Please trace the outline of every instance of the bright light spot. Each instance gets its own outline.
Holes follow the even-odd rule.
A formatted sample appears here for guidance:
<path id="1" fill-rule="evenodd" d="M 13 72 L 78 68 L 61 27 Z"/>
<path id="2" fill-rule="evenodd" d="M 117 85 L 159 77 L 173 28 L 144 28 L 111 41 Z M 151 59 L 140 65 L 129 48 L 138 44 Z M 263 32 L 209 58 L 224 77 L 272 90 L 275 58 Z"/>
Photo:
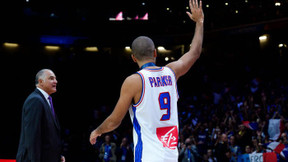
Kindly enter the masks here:
<path id="1" fill-rule="evenodd" d="M 286 49 L 287 45 L 282 43 L 277 46 L 280 48 L 285 47 Z"/>
<path id="2" fill-rule="evenodd" d="M 117 21 L 122 21 L 123 19 L 123 12 L 122 11 L 118 13 L 115 19 Z"/>
<path id="3" fill-rule="evenodd" d="M 86 46 L 85 51 L 92 52 L 98 52 L 98 48 L 96 47 L 87 47 Z"/>
<path id="4" fill-rule="evenodd" d="M 115 16 L 117 17 L 111 17 L 110 16 L 109 21 L 120 21 L 124 20 L 123 16 L 123 12 L 121 11 Z"/>
<path id="5" fill-rule="evenodd" d="M 167 11 L 171 10 L 169 9 L 171 8 L 166 8 Z"/>
<path id="6" fill-rule="evenodd" d="M 266 41 L 268 37 L 266 36 L 268 35 L 263 35 L 259 37 L 259 40 L 262 41 Z"/>
<path id="7" fill-rule="evenodd" d="M 158 46 L 157 50 L 158 49 L 160 51 L 165 51 L 166 49 L 162 46 Z"/>
<path id="8" fill-rule="evenodd" d="M 209 8 L 210 7 L 208 3 L 206 6 L 206 8 Z"/>
<path id="9" fill-rule="evenodd" d="M 227 6 L 230 4 L 227 2 L 224 4 Z"/>
<path id="10" fill-rule="evenodd" d="M 61 48 L 58 46 L 50 46 L 49 45 L 45 46 L 45 49 L 48 50 L 53 50 L 51 51 L 59 50 Z"/>
<path id="11" fill-rule="evenodd" d="M 235 10 L 235 13 L 238 14 L 240 12 L 237 10 Z"/>
<path id="12" fill-rule="evenodd" d="M 275 6 L 281 6 L 281 3 L 279 2 L 275 2 Z"/>
<path id="13" fill-rule="evenodd" d="M 132 52 L 132 50 L 130 46 L 126 46 L 125 49 L 126 52 Z"/>
<path id="14" fill-rule="evenodd" d="M 139 19 L 142 20 L 148 20 L 148 13 L 144 13 L 146 14 L 141 18 Z"/>
<path id="15" fill-rule="evenodd" d="M 169 57 L 165 57 L 165 61 L 169 61 Z"/>
<path id="16" fill-rule="evenodd" d="M 8 42 L 4 43 L 5 48 L 6 47 L 9 47 L 12 48 L 10 47 L 15 48 L 19 46 L 17 43 L 9 43 Z"/>

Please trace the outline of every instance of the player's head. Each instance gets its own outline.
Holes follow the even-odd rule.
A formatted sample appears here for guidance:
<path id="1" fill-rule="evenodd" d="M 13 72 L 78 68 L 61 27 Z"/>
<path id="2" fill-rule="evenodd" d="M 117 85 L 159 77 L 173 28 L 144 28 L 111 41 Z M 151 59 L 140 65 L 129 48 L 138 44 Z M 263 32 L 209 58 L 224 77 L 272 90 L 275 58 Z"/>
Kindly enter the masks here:
<path id="1" fill-rule="evenodd" d="M 151 59 L 154 59 L 156 52 L 154 42 L 149 37 L 145 36 L 139 36 L 133 41 L 132 46 L 132 52 L 134 57 L 139 61 L 143 61 Z"/>

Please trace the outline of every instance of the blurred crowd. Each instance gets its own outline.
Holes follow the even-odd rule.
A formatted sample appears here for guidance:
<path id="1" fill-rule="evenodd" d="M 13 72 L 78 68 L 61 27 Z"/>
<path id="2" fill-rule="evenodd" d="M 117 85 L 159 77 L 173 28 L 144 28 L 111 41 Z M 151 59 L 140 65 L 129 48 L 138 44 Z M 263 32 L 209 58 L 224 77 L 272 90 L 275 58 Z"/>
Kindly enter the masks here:
<path id="1" fill-rule="evenodd" d="M 287 109 L 288 105 L 288 85 L 286 80 L 279 76 L 273 77 L 265 77 L 257 75 L 251 75 L 240 81 L 236 79 L 229 82 L 221 81 L 217 81 L 204 73 L 199 80 L 200 85 L 197 85 L 198 89 L 190 93 L 190 88 L 184 92 L 180 84 L 179 93 L 180 97 L 178 102 L 179 124 L 179 140 L 178 144 L 179 156 L 179 162 L 212 162 L 216 161 L 221 162 L 236 162 L 240 156 L 245 154 L 275 152 L 274 150 L 267 147 L 268 144 L 274 141 L 283 145 L 288 148 L 288 142 L 287 138 L 288 128 L 288 113 Z M 93 146 L 89 145 L 88 138 L 90 131 L 98 125 L 113 110 L 113 105 L 109 106 L 104 106 L 93 109 L 89 130 L 83 134 L 82 151 L 82 161 L 91 161 L 116 162 L 133 161 L 133 154 L 132 125 L 128 114 L 119 128 L 112 132 L 103 135 L 97 139 L 97 143 Z M 273 119 L 277 119 L 281 124 L 280 134 L 276 138 L 271 136 L 270 131 L 277 131 L 277 127 L 269 127 L 269 123 Z M 278 161 L 288 161 L 283 154 L 276 152 Z M 72 152 L 67 146 L 67 153 Z M 67 137 L 63 139 L 69 144 Z"/>
<path id="2" fill-rule="evenodd" d="M 271 150 L 267 150 L 266 144 L 273 141 L 281 143 L 288 146 L 287 136 L 288 130 L 288 115 L 287 108 L 288 104 L 287 99 L 288 86 L 275 78 L 273 81 L 266 81 L 256 77 L 251 79 L 246 83 L 236 87 L 224 83 L 219 86 L 211 85 L 208 79 L 204 86 L 210 91 L 204 91 L 199 95 L 185 97 L 179 101 L 179 120 L 180 124 L 179 133 L 179 142 L 178 146 L 179 152 L 179 161 L 183 162 L 194 161 L 206 162 L 207 161 L 232 162 L 237 161 L 238 155 L 245 154 L 271 152 Z M 123 134 L 120 129 L 105 135 L 95 148 L 99 161 L 131 161 L 133 158 L 133 150 L 132 133 L 125 130 Z M 269 119 L 279 119 L 283 127 L 278 139 L 271 139 L 268 130 Z M 285 161 L 285 157 L 277 154 L 278 161 Z M 244 121 L 250 123 L 254 123 L 253 128 L 244 123 Z"/>
<path id="3" fill-rule="evenodd" d="M 258 77 L 253 77 L 244 84 L 236 86 L 232 86 L 224 83 L 216 88 L 211 86 L 211 82 L 207 81 L 206 87 L 211 90 L 206 93 L 202 93 L 201 96 L 194 96 L 185 99 L 180 108 L 180 135 L 179 148 L 180 154 L 179 161 L 186 161 L 188 155 L 184 152 L 189 148 L 193 153 L 193 161 L 236 161 L 240 154 L 245 154 L 271 152 L 271 149 L 267 148 L 267 144 L 274 142 L 278 142 L 283 144 L 287 147 L 288 118 L 287 107 L 288 87 L 287 83 L 282 82 L 279 78 L 275 78 L 268 80 L 264 80 Z M 279 127 L 269 128 L 269 123 L 273 119 L 279 119 Z M 277 157 L 278 161 L 288 161 L 283 154 L 277 153 Z M 281 132 L 277 138 L 273 137 L 271 132 L 277 132 L 277 128 Z"/>

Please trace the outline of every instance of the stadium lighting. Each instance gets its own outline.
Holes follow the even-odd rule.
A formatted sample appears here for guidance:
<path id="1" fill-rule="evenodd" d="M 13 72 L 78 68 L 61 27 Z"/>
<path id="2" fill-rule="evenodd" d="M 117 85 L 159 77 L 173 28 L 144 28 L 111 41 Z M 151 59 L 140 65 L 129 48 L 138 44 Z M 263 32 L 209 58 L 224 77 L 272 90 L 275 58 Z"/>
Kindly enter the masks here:
<path id="1" fill-rule="evenodd" d="M 263 47 L 267 45 L 268 41 L 268 36 L 270 35 L 267 34 L 263 34 L 265 35 L 261 35 L 259 38 L 260 46 Z"/>
<path id="2" fill-rule="evenodd" d="M 277 46 L 280 48 L 284 48 L 282 47 L 286 48 L 287 46 L 288 45 L 282 43 Z"/>
<path id="3" fill-rule="evenodd" d="M 54 46 L 48 45 L 44 47 L 46 48 L 44 49 L 51 51 L 55 51 L 60 49 L 60 47 L 58 46 Z"/>
<path id="4" fill-rule="evenodd" d="M 98 52 L 98 48 L 96 47 L 87 47 L 86 46 L 85 51 L 90 52 Z"/>
<path id="5" fill-rule="evenodd" d="M 279 2 L 275 2 L 275 6 L 281 6 L 281 3 Z"/>
<path id="6" fill-rule="evenodd" d="M 156 48 L 160 51 L 165 51 L 166 50 L 163 46 L 159 46 Z"/>
<path id="7" fill-rule="evenodd" d="M 266 41 L 268 37 L 266 36 L 268 35 L 263 35 L 259 37 L 259 40 L 262 41 Z"/>
<path id="8" fill-rule="evenodd" d="M 109 18 L 109 21 L 123 21 L 124 20 L 123 16 L 123 12 L 121 10 L 116 16 L 116 17 Z"/>
<path id="9" fill-rule="evenodd" d="M 126 46 L 125 49 L 126 52 L 132 52 L 132 50 L 130 46 Z"/>
<path id="10" fill-rule="evenodd" d="M 168 54 L 172 52 L 171 50 L 167 50 L 166 48 L 162 46 L 158 46 L 157 48 L 158 52 L 164 54 Z M 170 59 L 170 58 L 169 57 L 169 59 Z"/>
<path id="11" fill-rule="evenodd" d="M 6 47 L 11 48 L 15 48 L 19 46 L 17 43 L 11 43 L 5 42 L 3 45 Z"/>

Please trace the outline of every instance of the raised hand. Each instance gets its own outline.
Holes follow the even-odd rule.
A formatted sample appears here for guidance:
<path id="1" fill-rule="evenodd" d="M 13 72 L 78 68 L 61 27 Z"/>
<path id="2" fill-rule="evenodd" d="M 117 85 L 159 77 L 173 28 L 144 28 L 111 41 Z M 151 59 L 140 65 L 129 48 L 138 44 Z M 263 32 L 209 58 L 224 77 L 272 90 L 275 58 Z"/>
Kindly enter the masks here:
<path id="1" fill-rule="evenodd" d="M 187 14 L 190 18 L 192 20 L 197 23 L 198 22 L 203 23 L 204 21 L 204 14 L 202 8 L 202 0 L 200 0 L 199 4 L 198 5 L 198 0 L 189 0 L 189 4 L 190 10 L 191 12 L 186 11 L 188 12 L 186 12 Z"/>

